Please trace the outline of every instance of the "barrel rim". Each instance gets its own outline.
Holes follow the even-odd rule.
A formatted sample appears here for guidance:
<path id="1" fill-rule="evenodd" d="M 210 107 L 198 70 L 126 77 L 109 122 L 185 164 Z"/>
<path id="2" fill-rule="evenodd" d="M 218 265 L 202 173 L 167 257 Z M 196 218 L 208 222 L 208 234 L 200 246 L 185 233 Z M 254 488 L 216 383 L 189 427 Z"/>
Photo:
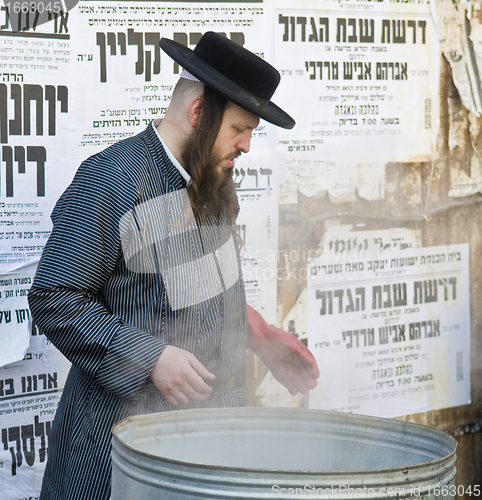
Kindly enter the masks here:
<path id="1" fill-rule="evenodd" d="M 402 471 L 414 470 L 431 466 L 435 466 L 451 459 L 455 460 L 457 440 L 445 432 L 425 425 L 387 418 L 356 414 L 323 410 L 293 408 L 255 407 L 229 407 L 227 408 L 204 408 L 177 410 L 170 412 L 162 412 L 130 416 L 114 424 L 112 428 L 112 439 L 132 452 L 153 460 L 189 468 L 208 470 L 215 470 L 254 474 L 259 473 L 286 473 L 303 476 L 318 475 L 322 473 L 327 473 L 335 475 L 352 475 L 365 474 L 367 470 L 302 470 L 280 469 L 265 469 L 202 464 L 172 459 L 142 451 L 129 445 L 120 438 L 116 433 L 120 428 L 131 422 L 151 418 L 157 415 L 171 419 L 176 416 L 185 417 L 189 415 L 196 415 L 213 416 L 213 412 L 238 414 L 243 413 L 280 413 L 306 416 L 320 414 L 336 419 L 347 419 L 356 418 L 360 423 L 364 421 L 373 422 L 382 422 L 387 425 L 403 425 L 413 429 L 429 431 L 453 446 L 452 451 L 445 456 L 424 462 L 385 469 L 369 469 L 372 474 L 391 472 L 395 474 Z"/>

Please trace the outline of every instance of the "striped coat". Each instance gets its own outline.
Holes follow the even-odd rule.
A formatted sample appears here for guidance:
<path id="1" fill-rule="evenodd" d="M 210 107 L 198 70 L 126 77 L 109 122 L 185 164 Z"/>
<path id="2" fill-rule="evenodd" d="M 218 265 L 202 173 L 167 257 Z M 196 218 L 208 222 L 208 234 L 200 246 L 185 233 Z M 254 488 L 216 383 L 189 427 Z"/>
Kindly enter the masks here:
<path id="1" fill-rule="evenodd" d="M 198 226 L 192 214 L 183 177 L 169 159 L 151 124 L 139 135 L 119 142 L 82 163 L 72 183 L 60 198 L 52 214 L 53 230 L 42 256 L 28 299 L 34 320 L 44 334 L 73 363 L 49 437 L 49 454 L 41 494 L 41 500 L 108 499 L 110 492 L 110 456 L 111 426 L 128 415 L 174 409 L 149 381 L 149 373 L 166 345 L 174 345 L 192 352 L 216 376 L 214 391 L 208 400 L 183 407 L 239 405 L 238 391 L 225 387 L 226 383 L 243 361 L 246 338 L 246 311 L 244 290 L 238 255 L 231 232 L 225 221 L 212 220 L 208 225 Z"/>

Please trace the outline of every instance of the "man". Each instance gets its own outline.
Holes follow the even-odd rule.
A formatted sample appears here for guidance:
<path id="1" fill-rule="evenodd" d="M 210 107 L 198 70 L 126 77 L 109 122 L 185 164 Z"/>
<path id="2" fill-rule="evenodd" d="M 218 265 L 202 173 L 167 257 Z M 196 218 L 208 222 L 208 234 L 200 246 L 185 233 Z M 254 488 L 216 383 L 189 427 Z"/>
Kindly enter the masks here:
<path id="1" fill-rule="evenodd" d="M 226 385 L 243 362 L 246 346 L 256 351 L 274 375 L 293 394 L 314 388 L 319 373 L 313 358 L 304 345 L 289 334 L 266 324 L 258 313 L 246 305 L 238 253 L 239 243 L 235 223 L 238 208 L 232 178 L 234 158 L 249 151 L 251 132 L 257 127 L 260 117 L 284 127 L 293 127 L 293 120 L 269 101 L 279 81 L 279 73 L 263 60 L 218 34 L 206 33 L 193 51 L 164 38 L 160 46 L 187 70 L 176 87 L 166 116 L 138 135 L 118 143 L 85 161 L 52 212 L 53 228 L 28 298 L 35 323 L 73 364 L 49 435 L 49 455 L 40 499 L 108 499 L 110 491 L 110 429 L 115 422 L 133 414 L 188 408 L 242 405 L 246 402 L 244 390 Z"/>

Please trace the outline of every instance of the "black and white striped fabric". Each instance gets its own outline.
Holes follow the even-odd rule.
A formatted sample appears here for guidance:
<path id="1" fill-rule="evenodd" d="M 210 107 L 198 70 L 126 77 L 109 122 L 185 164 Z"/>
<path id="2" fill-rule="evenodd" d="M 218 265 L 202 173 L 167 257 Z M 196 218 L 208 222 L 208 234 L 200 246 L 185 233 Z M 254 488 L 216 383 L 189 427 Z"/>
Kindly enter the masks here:
<path id="1" fill-rule="evenodd" d="M 246 304 L 237 249 L 226 221 L 212 220 L 199 227 L 192 213 L 186 190 L 186 182 L 169 159 L 151 124 L 143 133 L 118 143 L 85 161 L 80 167 L 72 183 L 59 200 L 52 214 L 54 227 L 41 259 L 29 297 L 30 308 L 35 322 L 52 343 L 73 363 L 49 437 L 49 453 L 41 496 L 41 500 L 108 499 L 110 492 L 110 458 L 111 428 L 114 423 L 132 414 L 175 410 L 148 380 L 149 373 L 166 345 L 174 345 L 192 352 L 216 377 L 213 393 L 209 399 L 182 408 L 238 405 L 241 392 L 224 385 L 243 362 L 246 339 Z"/>

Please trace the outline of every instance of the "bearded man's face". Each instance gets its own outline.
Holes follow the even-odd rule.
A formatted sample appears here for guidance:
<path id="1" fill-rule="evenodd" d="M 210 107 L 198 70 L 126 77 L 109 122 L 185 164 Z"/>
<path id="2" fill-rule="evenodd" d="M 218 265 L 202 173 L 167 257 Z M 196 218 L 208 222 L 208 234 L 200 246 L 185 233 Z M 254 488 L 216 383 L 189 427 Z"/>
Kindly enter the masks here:
<path id="1" fill-rule="evenodd" d="M 249 151 L 252 131 L 256 128 L 259 122 L 259 118 L 228 100 L 222 122 L 209 159 L 204 168 L 195 203 L 200 210 L 205 210 L 216 215 L 222 213 L 226 203 L 232 202 L 234 186 L 232 177 L 235 158 Z M 184 143 L 183 152 L 187 152 L 193 145 L 192 137 Z M 190 165 L 186 165 L 188 172 Z"/>
<path id="2" fill-rule="evenodd" d="M 220 158 L 219 170 L 228 169 L 232 172 L 234 164 L 234 159 L 238 157 L 242 153 L 247 153 L 250 149 L 250 143 L 252 132 L 259 124 L 259 118 L 228 100 L 225 110 L 219 132 L 213 148 L 213 154 Z"/>

